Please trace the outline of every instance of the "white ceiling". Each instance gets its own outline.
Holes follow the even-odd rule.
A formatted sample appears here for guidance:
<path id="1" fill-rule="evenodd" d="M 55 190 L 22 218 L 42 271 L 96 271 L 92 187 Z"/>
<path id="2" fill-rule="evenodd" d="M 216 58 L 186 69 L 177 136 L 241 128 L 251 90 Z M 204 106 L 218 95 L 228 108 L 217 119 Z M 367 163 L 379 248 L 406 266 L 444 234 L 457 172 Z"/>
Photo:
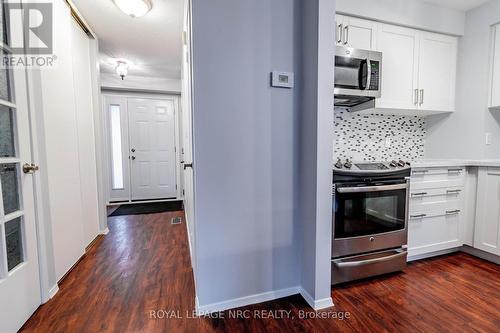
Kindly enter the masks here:
<path id="1" fill-rule="evenodd" d="M 99 40 L 99 47 L 101 54 L 101 73 L 115 73 L 116 59 L 125 59 L 133 63 L 129 70 L 130 75 L 179 79 L 181 74 L 182 46 L 182 29 L 184 0 L 152 0 L 153 8 L 148 14 L 139 18 L 131 18 L 119 10 L 114 4 L 112 0 L 73 0 L 77 8 L 96 34 Z"/>
<path id="2" fill-rule="evenodd" d="M 455 9 L 463 11 L 467 11 L 481 5 L 490 0 L 423 0 L 426 2 L 434 4 L 443 7 Z"/>

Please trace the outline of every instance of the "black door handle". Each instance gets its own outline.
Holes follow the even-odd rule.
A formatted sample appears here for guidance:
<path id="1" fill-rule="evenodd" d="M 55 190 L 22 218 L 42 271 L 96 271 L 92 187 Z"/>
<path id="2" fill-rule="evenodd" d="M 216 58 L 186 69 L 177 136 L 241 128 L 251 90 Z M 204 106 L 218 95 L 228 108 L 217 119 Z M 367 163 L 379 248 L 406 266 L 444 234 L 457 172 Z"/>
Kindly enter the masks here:
<path id="1" fill-rule="evenodd" d="M 185 163 L 184 166 L 184 170 L 186 170 L 186 168 L 193 168 L 193 163 Z"/>

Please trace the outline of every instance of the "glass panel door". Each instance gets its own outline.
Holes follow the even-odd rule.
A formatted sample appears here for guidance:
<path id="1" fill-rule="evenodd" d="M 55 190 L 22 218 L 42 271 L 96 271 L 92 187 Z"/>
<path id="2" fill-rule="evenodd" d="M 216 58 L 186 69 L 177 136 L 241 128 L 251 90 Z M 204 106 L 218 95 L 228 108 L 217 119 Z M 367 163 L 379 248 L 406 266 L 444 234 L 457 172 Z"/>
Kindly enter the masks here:
<path id="1" fill-rule="evenodd" d="M 26 70 L 21 67 L 6 67 L 0 61 L 0 332 L 16 332 L 41 303 L 41 298 L 37 246 L 33 185 L 33 175 L 23 173 L 23 163 L 32 163 L 30 123 L 26 76 Z M 10 54 L 10 49 L 8 43 L 10 34 L 9 25 L 4 14 L 4 1 L 0 2 L 0 54 Z M 23 32 L 15 30 L 16 35 Z"/>

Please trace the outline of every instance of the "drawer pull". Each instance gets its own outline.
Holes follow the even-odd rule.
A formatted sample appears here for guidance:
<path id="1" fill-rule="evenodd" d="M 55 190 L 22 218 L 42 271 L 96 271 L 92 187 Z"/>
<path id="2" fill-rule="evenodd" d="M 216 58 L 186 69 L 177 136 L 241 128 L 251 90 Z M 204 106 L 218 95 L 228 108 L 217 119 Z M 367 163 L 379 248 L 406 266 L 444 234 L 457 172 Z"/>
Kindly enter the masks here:
<path id="1" fill-rule="evenodd" d="M 419 214 L 417 215 L 411 215 L 410 218 L 416 218 L 414 219 L 418 218 L 422 218 L 427 216 L 427 214 Z"/>
<path id="2" fill-rule="evenodd" d="M 446 215 L 452 215 L 460 213 L 460 210 L 457 209 L 457 210 L 446 211 Z"/>
<path id="3" fill-rule="evenodd" d="M 423 196 L 429 194 L 426 192 L 420 192 L 418 193 L 414 193 L 410 194 L 413 196 L 411 197 L 418 196 Z"/>
<path id="4" fill-rule="evenodd" d="M 456 190 L 447 190 L 446 193 L 449 194 L 456 194 L 461 192 L 462 191 L 458 189 Z"/>
<path id="5" fill-rule="evenodd" d="M 412 173 L 415 174 L 421 173 L 424 174 L 428 172 L 430 170 L 413 170 Z"/>
<path id="6" fill-rule="evenodd" d="M 458 169 L 448 169 L 448 173 L 458 173 L 462 172 L 462 169 L 460 168 Z"/>

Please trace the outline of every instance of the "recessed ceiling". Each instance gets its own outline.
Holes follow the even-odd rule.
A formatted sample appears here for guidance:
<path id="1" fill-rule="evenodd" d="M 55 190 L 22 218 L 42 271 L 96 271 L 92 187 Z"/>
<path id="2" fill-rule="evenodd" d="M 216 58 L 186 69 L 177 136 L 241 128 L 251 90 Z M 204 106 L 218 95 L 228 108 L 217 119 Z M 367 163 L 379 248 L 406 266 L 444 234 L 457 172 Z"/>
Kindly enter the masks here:
<path id="1" fill-rule="evenodd" d="M 101 62 L 101 73 L 115 73 L 116 59 L 125 59 L 133 63 L 129 69 L 129 75 L 178 79 L 181 75 L 182 47 L 182 35 L 184 0 L 152 0 L 153 7 L 151 11 L 143 17 L 137 18 L 129 17 L 116 7 L 112 0 L 73 0 L 77 8 L 91 27 L 98 37 Z"/>
<path id="2" fill-rule="evenodd" d="M 426 2 L 434 4 L 438 6 L 443 7 L 455 9 L 463 11 L 467 11 L 481 5 L 490 0 L 423 0 Z"/>

